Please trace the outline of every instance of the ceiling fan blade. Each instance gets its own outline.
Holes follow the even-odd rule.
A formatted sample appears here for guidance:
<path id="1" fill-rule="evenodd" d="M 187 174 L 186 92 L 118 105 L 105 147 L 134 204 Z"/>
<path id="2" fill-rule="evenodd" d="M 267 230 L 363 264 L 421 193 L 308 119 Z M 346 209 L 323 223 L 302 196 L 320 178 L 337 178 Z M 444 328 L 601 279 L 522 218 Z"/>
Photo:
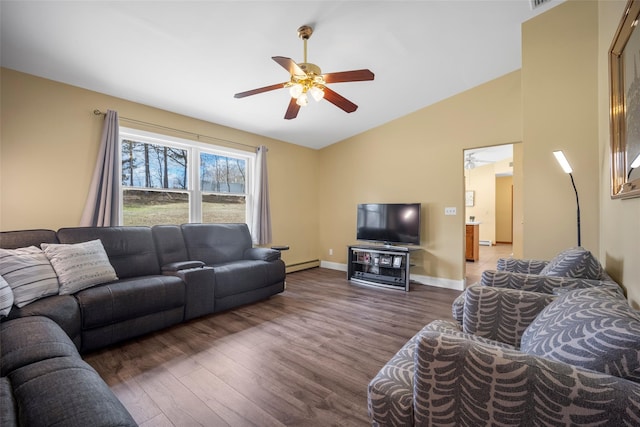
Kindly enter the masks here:
<path id="1" fill-rule="evenodd" d="M 306 74 L 298 65 L 297 63 L 290 58 L 279 56 L 275 56 L 271 58 L 288 71 L 290 75 L 300 75 L 305 76 Z"/>
<path id="2" fill-rule="evenodd" d="M 356 70 L 323 74 L 323 76 L 325 83 L 333 83 L 346 82 L 361 81 L 374 80 L 374 73 L 367 69 Z"/>
<path id="3" fill-rule="evenodd" d="M 325 99 L 343 110 L 348 113 L 355 111 L 358 107 L 358 106 L 327 87 L 324 87 L 324 99 Z"/>
<path id="4" fill-rule="evenodd" d="M 284 87 L 284 86 L 287 82 L 283 83 L 280 83 L 255 89 L 235 94 L 233 98 L 241 98 L 273 90 L 279 89 Z"/>
<path id="5" fill-rule="evenodd" d="M 292 97 L 289 104 L 285 114 L 284 119 L 288 120 L 296 118 L 298 113 L 300 109 L 300 105 L 296 104 L 296 99 Z"/>

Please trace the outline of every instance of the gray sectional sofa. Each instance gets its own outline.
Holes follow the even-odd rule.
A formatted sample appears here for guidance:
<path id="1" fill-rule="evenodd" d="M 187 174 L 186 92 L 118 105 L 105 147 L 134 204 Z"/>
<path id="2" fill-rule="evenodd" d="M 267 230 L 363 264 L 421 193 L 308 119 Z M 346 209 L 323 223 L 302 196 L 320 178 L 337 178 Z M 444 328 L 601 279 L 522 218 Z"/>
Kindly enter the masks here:
<path id="1" fill-rule="evenodd" d="M 3 427 L 16 426 L 80 426 L 121 427 L 138 425 L 93 368 L 82 360 L 73 342 L 55 322 L 43 316 L 29 316 L 0 323 L 0 335 L 2 362 L 0 369 L 0 423 Z"/>
<path id="2" fill-rule="evenodd" d="M 45 296 L 20 307 L 13 306 L 7 316 L 1 320 L 2 338 L 0 345 L 2 367 L 0 384 L 3 401 L 0 411 L 0 425 L 88 425 L 97 426 L 135 425 L 122 406 L 114 405 L 114 416 L 123 411 L 122 421 L 115 422 L 111 417 L 59 418 L 55 415 L 33 424 L 30 407 L 42 400 L 68 399 L 67 390 L 59 388 L 65 382 L 53 382 L 50 387 L 26 390 L 16 378 L 25 379 L 23 372 L 35 362 L 40 368 L 39 375 L 58 368 L 50 360 L 64 358 L 89 373 L 90 369 L 77 354 L 94 350 L 201 316 L 222 311 L 264 299 L 283 291 L 285 286 L 285 266 L 277 250 L 253 247 L 247 224 L 184 224 L 150 227 L 82 227 L 53 230 L 25 230 L 0 233 L 0 249 L 22 248 L 50 244 L 76 245 L 97 240 L 101 242 L 116 279 L 83 288 L 70 294 Z M 17 341 L 33 327 L 34 322 L 38 323 L 43 344 L 39 347 L 33 343 L 25 347 Z M 77 381 L 98 381 L 87 387 L 96 390 L 95 399 L 103 400 L 106 393 L 95 373 L 77 377 Z M 73 406 L 78 413 L 95 413 L 91 406 L 95 402 L 90 391 Z M 14 347 L 19 347 L 25 361 L 17 363 L 6 363 L 12 357 Z M 66 349 L 62 354 L 56 353 L 62 345 Z M 71 366 L 59 369 L 76 369 Z M 60 280 L 62 272 L 56 271 Z M 50 393 L 62 393 L 58 397 Z"/>

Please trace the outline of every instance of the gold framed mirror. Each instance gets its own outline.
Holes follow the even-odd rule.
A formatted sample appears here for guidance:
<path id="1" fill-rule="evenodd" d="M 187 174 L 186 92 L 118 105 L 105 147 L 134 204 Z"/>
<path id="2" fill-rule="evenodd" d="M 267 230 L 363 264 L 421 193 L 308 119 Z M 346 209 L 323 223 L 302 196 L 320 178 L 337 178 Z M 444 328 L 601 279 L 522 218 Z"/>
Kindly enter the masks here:
<path id="1" fill-rule="evenodd" d="M 640 156 L 640 29 L 637 28 L 640 15 L 640 0 L 629 0 L 613 40 L 609 53 L 610 89 L 611 164 L 611 198 L 623 198 L 640 197 L 640 165 L 636 165 L 634 161 Z"/>

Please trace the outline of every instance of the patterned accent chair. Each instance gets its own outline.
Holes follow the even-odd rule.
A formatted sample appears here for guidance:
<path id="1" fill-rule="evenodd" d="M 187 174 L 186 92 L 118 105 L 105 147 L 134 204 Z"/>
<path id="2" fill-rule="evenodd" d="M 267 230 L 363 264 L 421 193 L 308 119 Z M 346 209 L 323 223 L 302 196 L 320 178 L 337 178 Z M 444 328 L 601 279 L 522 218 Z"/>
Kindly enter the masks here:
<path id="1" fill-rule="evenodd" d="M 578 289 L 604 286 L 622 293 L 622 289 L 606 272 L 598 260 L 587 250 L 581 247 L 575 247 L 563 251 L 549 261 L 526 259 L 502 258 L 498 260 L 496 270 L 483 271 L 480 282 L 471 286 L 478 285 L 523 290 L 548 294 L 555 294 L 570 289 Z M 462 323 L 464 308 L 464 295 L 462 294 L 454 302 L 452 306 L 453 318 Z"/>
<path id="2" fill-rule="evenodd" d="M 640 425 L 640 312 L 632 309 L 620 292 L 605 288 L 567 290 L 556 296 L 535 292 L 474 285 L 465 292 L 465 313 L 462 324 L 441 320 L 430 323 L 405 344 L 370 382 L 368 389 L 368 411 L 373 426 L 474 426 L 497 425 L 507 426 L 571 425 L 625 426 Z"/>

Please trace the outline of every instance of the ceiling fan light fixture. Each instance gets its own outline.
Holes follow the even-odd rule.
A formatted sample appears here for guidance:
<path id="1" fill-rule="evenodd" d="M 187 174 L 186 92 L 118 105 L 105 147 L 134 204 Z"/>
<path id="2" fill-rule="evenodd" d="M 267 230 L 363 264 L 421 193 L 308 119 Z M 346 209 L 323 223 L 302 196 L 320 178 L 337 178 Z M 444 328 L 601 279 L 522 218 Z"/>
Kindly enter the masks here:
<path id="1" fill-rule="evenodd" d="M 318 102 L 324 98 L 324 90 L 318 86 L 314 86 L 310 88 L 309 93 L 313 96 L 314 100 Z"/>
<path id="2" fill-rule="evenodd" d="M 308 103 L 308 99 L 306 93 L 303 93 L 299 95 L 297 99 L 296 104 L 300 106 L 306 106 Z"/>
<path id="3" fill-rule="evenodd" d="M 289 87 L 289 92 L 292 97 L 298 99 L 301 94 L 302 96 L 303 91 L 303 87 L 300 83 L 295 83 Z"/>

